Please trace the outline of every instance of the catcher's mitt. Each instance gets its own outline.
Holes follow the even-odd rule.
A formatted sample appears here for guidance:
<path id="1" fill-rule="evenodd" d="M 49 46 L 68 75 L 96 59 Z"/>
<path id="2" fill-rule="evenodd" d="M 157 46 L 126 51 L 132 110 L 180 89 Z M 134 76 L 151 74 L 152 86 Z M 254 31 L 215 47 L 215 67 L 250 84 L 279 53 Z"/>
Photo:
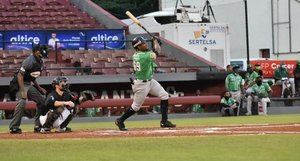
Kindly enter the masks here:
<path id="1" fill-rule="evenodd" d="M 85 91 L 80 92 L 79 103 L 81 103 L 89 100 L 94 101 L 95 99 L 94 93 L 93 92 L 89 90 L 85 90 Z"/>

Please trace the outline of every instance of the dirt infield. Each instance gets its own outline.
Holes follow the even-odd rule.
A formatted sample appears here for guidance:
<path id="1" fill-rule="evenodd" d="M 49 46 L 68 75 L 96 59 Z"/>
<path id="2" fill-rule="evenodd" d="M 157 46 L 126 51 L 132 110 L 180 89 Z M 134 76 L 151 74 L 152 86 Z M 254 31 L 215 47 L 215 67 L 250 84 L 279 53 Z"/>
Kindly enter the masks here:
<path id="1" fill-rule="evenodd" d="M 300 134 L 300 124 L 289 124 L 271 125 L 265 124 L 263 125 L 247 125 L 225 126 L 214 126 L 204 127 L 206 126 L 198 127 L 181 127 L 173 129 L 150 128 L 134 129 L 129 129 L 129 131 L 107 130 L 102 129 L 96 130 L 86 130 L 76 131 L 69 133 L 57 133 L 53 132 L 48 134 L 42 134 L 30 132 L 23 132 L 22 134 L 18 134 L 0 133 L 0 139 L 52 139 L 75 138 L 98 138 L 121 137 L 142 137 L 165 136 L 196 136 L 219 135 L 251 135 L 274 134 Z"/>

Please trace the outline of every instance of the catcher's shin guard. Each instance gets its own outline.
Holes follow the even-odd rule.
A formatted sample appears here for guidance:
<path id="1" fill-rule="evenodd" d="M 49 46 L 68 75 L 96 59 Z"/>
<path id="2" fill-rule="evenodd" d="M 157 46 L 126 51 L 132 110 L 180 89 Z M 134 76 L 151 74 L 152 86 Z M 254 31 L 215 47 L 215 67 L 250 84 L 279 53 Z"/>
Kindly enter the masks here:
<path id="1" fill-rule="evenodd" d="M 43 128 L 51 128 L 52 127 L 54 122 L 59 118 L 60 114 L 60 113 L 56 111 L 52 112 L 50 111 L 47 116 L 47 118 L 43 126 Z"/>
<path id="2" fill-rule="evenodd" d="M 160 106 L 161 110 L 162 117 L 161 121 L 164 122 L 168 120 L 168 104 L 169 106 L 168 100 L 161 100 Z"/>
<path id="3" fill-rule="evenodd" d="M 73 118 L 73 116 L 71 113 L 67 118 L 60 126 L 61 130 L 62 129 L 68 126 L 68 125 Z"/>

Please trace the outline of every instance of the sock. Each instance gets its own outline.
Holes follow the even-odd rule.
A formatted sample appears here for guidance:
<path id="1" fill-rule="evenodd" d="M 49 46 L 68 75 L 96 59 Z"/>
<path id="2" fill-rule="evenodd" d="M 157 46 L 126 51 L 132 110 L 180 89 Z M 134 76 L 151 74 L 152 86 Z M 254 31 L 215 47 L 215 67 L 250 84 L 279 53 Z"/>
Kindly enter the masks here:
<path id="1" fill-rule="evenodd" d="M 168 120 L 168 100 L 161 100 L 161 104 L 160 105 L 162 117 L 161 121 L 164 122 Z"/>
<path id="2" fill-rule="evenodd" d="M 126 110 L 124 114 L 120 117 L 120 121 L 124 122 L 125 120 L 137 112 L 135 111 L 130 107 L 130 108 Z"/>

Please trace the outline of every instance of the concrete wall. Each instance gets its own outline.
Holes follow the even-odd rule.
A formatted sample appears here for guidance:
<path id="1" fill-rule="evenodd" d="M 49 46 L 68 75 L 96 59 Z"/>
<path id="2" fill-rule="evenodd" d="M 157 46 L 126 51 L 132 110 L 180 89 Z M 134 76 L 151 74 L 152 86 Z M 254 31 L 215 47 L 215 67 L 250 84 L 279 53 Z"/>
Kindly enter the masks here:
<path id="1" fill-rule="evenodd" d="M 292 49 L 291 47 L 293 53 L 289 54 L 289 44 L 289 33 L 287 24 L 274 27 L 274 50 L 273 52 L 272 37 L 272 27 L 271 0 L 247 0 L 248 4 L 248 9 L 250 48 L 250 58 L 259 58 L 259 49 L 270 49 L 271 54 L 271 58 L 277 59 L 300 59 L 300 3 L 295 0 L 290 0 L 291 4 L 291 13 Z M 211 5 L 217 20 L 220 23 L 229 23 L 231 51 L 231 59 L 240 58 L 246 58 L 245 25 L 244 0 L 210 0 Z M 274 23 L 279 22 L 284 22 L 288 21 L 288 0 L 279 0 L 277 6 L 277 0 L 273 0 L 274 2 L 273 7 L 274 11 L 273 15 L 274 19 Z M 198 0 L 196 4 L 194 0 L 182 0 L 185 5 L 192 5 L 203 7 L 206 0 Z M 162 9 L 173 7 L 175 6 L 176 0 L 161 0 Z M 285 53 L 278 56 L 272 53 L 279 53 Z"/>

